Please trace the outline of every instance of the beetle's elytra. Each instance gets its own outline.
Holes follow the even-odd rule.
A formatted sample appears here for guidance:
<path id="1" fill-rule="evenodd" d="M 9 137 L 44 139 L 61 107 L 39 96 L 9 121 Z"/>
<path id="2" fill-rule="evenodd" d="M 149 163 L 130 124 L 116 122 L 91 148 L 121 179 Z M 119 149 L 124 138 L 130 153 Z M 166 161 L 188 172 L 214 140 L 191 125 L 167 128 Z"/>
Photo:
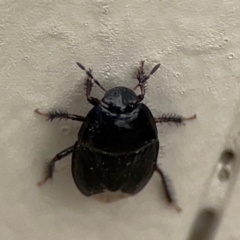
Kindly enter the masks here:
<path id="1" fill-rule="evenodd" d="M 167 201 L 175 206 L 178 211 L 181 211 L 172 195 L 167 182 L 166 176 L 156 163 L 159 149 L 159 141 L 156 123 L 169 122 L 173 122 L 179 124 L 186 120 L 191 120 L 196 118 L 195 113 L 192 117 L 186 118 L 179 115 L 165 114 L 160 117 L 154 118 L 150 110 L 145 104 L 141 103 L 144 98 L 145 92 L 145 85 L 150 76 L 161 66 L 158 63 L 151 71 L 149 75 L 146 75 L 144 69 L 144 61 L 141 61 L 136 76 L 138 83 L 133 90 L 125 87 L 116 87 L 106 91 L 99 81 L 93 77 L 91 69 L 87 70 L 82 64 L 76 63 L 86 73 L 85 86 L 87 100 L 94 106 L 87 115 L 86 117 L 74 114 L 70 114 L 65 111 L 52 111 L 43 113 L 36 109 L 35 112 L 46 117 L 50 120 L 57 119 L 68 119 L 83 122 L 79 132 L 77 140 L 75 144 L 58 153 L 47 165 L 45 175 L 39 185 L 45 183 L 48 179 L 53 177 L 54 165 L 58 161 L 72 153 L 72 173 L 74 181 L 80 192 L 87 196 L 89 196 L 109 191 L 113 192 L 118 191 L 131 195 L 140 192 L 150 179 L 155 170 L 161 176 Z M 91 96 L 91 91 L 93 84 L 98 85 L 105 93 L 104 97 L 100 100 Z M 141 93 L 138 95 L 133 91 L 139 86 Z"/>

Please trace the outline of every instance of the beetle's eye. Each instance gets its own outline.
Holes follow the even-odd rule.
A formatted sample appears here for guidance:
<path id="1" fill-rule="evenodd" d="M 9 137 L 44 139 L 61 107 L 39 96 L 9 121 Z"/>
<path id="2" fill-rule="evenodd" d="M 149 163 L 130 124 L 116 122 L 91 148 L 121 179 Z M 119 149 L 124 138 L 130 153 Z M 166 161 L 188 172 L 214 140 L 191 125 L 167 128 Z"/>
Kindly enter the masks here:
<path id="1" fill-rule="evenodd" d="M 133 108 L 135 106 L 133 105 L 135 104 L 132 103 L 128 104 L 129 109 L 130 108 Z"/>
<path id="2" fill-rule="evenodd" d="M 135 105 L 133 103 L 129 103 L 126 108 L 125 111 L 131 111 L 134 107 Z"/>

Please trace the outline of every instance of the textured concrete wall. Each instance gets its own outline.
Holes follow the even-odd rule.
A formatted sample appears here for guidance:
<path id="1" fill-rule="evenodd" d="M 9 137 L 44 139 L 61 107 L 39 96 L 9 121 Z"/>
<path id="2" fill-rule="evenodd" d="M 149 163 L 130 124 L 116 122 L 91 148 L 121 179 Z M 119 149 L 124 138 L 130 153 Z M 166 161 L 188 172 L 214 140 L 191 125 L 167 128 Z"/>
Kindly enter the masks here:
<path id="1" fill-rule="evenodd" d="M 185 239 L 198 209 L 210 176 L 225 145 L 226 139 L 238 112 L 240 91 L 239 86 L 240 68 L 239 64 L 240 48 L 240 0 L 222 1 L 216 0 L 206 1 L 191 0 L 117 1 L 106 0 L 92 1 L 72 0 L 60 1 L 0 0 L 0 7 L 0 97 L 1 105 L 0 122 L 1 126 L 0 143 L 1 162 L 0 173 L 0 238 L 10 240 L 50 240 L 77 239 L 92 240 L 96 239 L 121 240 Z M 74 122 L 46 122 L 41 118 L 34 115 L 33 110 L 38 107 L 42 110 L 53 108 L 62 108 L 74 113 L 86 115 L 91 107 L 86 100 L 83 88 L 84 73 L 75 65 L 76 61 L 94 69 L 94 74 L 107 89 L 121 84 L 132 88 L 136 83 L 132 76 L 140 60 L 145 60 L 149 71 L 156 63 L 161 62 L 161 67 L 149 81 L 147 94 L 144 101 L 156 116 L 165 113 L 177 113 L 187 116 L 197 112 L 198 118 L 182 127 L 159 125 L 160 142 L 164 147 L 160 154 L 159 161 L 173 182 L 183 212 L 179 215 L 172 209 L 166 206 L 161 189 L 161 182 L 157 175 L 153 177 L 145 189 L 137 196 L 106 205 L 80 195 L 73 182 L 70 171 L 70 157 L 58 164 L 53 182 L 39 188 L 35 185 L 40 178 L 45 161 L 51 158 L 59 151 L 71 145 L 76 139 L 79 124 Z M 218 230 L 217 240 L 239 240 L 240 185 L 239 178 Z M 101 90 L 94 88 L 93 95 L 102 96 Z"/>

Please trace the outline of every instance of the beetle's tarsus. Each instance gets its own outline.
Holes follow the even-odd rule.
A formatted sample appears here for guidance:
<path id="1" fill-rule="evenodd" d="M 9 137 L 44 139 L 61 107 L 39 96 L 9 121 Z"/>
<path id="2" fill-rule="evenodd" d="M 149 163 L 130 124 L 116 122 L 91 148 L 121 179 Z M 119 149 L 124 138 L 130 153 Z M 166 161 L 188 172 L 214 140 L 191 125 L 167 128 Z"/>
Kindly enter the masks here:
<path id="1" fill-rule="evenodd" d="M 49 162 L 48 162 L 46 166 L 43 180 L 38 182 L 39 187 L 40 186 L 44 184 L 48 179 L 52 179 L 53 178 L 53 174 L 55 166 L 55 163 L 65 157 L 72 153 L 74 149 L 74 146 L 70 146 L 72 147 L 69 147 L 65 149 L 59 153 Z"/>
<path id="2" fill-rule="evenodd" d="M 197 118 L 197 115 L 195 114 L 191 115 L 193 116 L 186 118 L 188 117 L 183 117 L 182 120 L 184 121 L 193 120 Z"/>
<path id="3" fill-rule="evenodd" d="M 180 213 L 181 209 L 177 203 L 174 197 L 174 190 L 170 183 L 171 182 L 169 178 L 165 175 L 162 169 L 160 169 L 157 165 L 155 168 L 155 171 L 159 174 L 162 179 L 163 186 L 166 198 L 169 204 L 171 204 L 175 208 L 178 213 L 179 211 Z"/>
<path id="4" fill-rule="evenodd" d="M 45 177 L 41 182 L 40 180 L 37 184 L 38 186 L 42 186 L 46 181 L 47 183 L 48 178 L 49 179 L 46 175 Z"/>
<path id="5" fill-rule="evenodd" d="M 49 118 L 49 114 L 47 113 L 40 112 L 38 108 L 34 110 L 34 114 L 35 113 L 39 115 L 43 116 L 47 118 Z"/>
<path id="6" fill-rule="evenodd" d="M 60 118 L 62 119 L 64 115 L 68 114 L 67 113 L 66 111 L 60 110 L 54 110 L 44 113 L 45 112 L 40 112 L 39 109 L 36 109 L 34 112 L 39 115 L 43 116 L 47 119 L 45 120 L 49 120 L 51 121 L 55 118 Z"/>
<path id="7" fill-rule="evenodd" d="M 48 181 L 48 179 L 52 179 L 53 178 L 53 174 L 55 166 L 55 162 L 58 161 L 57 157 L 54 158 L 49 162 L 46 164 L 44 172 L 44 176 L 43 180 L 42 180 L 38 182 L 38 186 L 40 186 L 44 184 L 44 183 Z"/>
<path id="8" fill-rule="evenodd" d="M 173 203 L 172 204 L 176 211 L 180 213 L 181 211 L 182 213 L 182 208 L 175 202 Z"/>

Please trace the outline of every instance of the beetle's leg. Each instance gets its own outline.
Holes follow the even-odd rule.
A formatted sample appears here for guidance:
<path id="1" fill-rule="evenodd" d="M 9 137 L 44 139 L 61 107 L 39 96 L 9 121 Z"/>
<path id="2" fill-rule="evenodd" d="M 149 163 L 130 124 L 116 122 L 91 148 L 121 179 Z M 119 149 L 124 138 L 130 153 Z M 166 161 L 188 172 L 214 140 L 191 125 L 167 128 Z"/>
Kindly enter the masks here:
<path id="1" fill-rule="evenodd" d="M 180 115 L 172 114 L 164 114 L 160 117 L 154 118 L 154 119 L 156 123 L 160 123 L 169 122 L 167 123 L 173 122 L 177 124 L 178 125 L 182 124 L 185 122 L 183 121 L 193 120 L 197 118 L 196 114 L 195 114 L 190 117 L 184 117 Z"/>
<path id="2" fill-rule="evenodd" d="M 106 92 L 106 89 L 102 86 L 98 80 L 94 78 L 92 74 L 90 68 L 88 71 L 81 63 L 77 62 L 77 64 L 82 70 L 86 72 L 87 76 L 95 83 L 104 91 Z"/>
<path id="3" fill-rule="evenodd" d="M 73 152 L 74 148 L 74 146 L 72 146 L 58 153 L 51 161 L 47 163 L 45 170 L 45 174 L 43 179 L 39 182 L 38 183 L 39 187 L 40 186 L 45 183 L 48 179 L 52 179 L 53 178 L 53 174 L 55 165 L 56 162 L 67 156 Z"/>
<path id="4" fill-rule="evenodd" d="M 59 120 L 63 119 L 67 120 L 69 119 L 77 121 L 81 121 L 82 122 L 86 120 L 86 117 L 81 116 L 74 114 L 70 114 L 66 111 L 60 110 L 53 110 L 45 113 L 41 112 L 40 112 L 37 108 L 34 112 L 47 118 L 45 119 L 48 120 L 52 121 L 54 119 L 59 119 Z"/>
<path id="5" fill-rule="evenodd" d="M 142 94 L 138 95 L 138 100 L 139 98 L 138 102 L 142 101 L 145 95 L 145 93 L 146 89 L 145 84 L 142 83 L 142 80 L 146 77 L 144 69 L 144 61 L 140 61 L 140 65 L 136 74 L 136 79 L 137 79 L 139 83 L 135 86 L 133 90 L 135 90 L 139 85 L 141 93 Z"/>
<path id="6" fill-rule="evenodd" d="M 159 174 L 162 179 L 164 190 L 166 197 L 168 202 L 173 205 L 176 210 L 176 211 L 181 212 L 181 209 L 177 203 L 173 196 L 173 192 L 172 190 L 174 189 L 170 189 L 169 182 L 170 181 L 160 168 L 157 166 L 156 165 L 155 171 Z"/>
<path id="7" fill-rule="evenodd" d="M 140 84 L 141 81 L 142 83 L 142 79 L 147 75 L 145 75 L 144 66 L 145 61 L 140 61 L 140 65 L 136 74 L 136 78 Z M 138 87 L 138 86 L 139 85 L 135 86 L 134 90 Z"/>
<path id="8" fill-rule="evenodd" d="M 101 85 L 99 81 L 93 77 L 91 69 L 87 70 L 83 65 L 77 62 L 77 65 L 83 70 L 84 70 L 87 75 L 87 76 L 85 80 L 85 86 L 86 94 L 88 102 L 95 106 L 99 104 L 100 104 L 100 100 L 91 96 L 91 92 L 93 84 L 94 83 L 98 85 L 102 90 L 106 92 L 105 88 Z"/>
<path id="9" fill-rule="evenodd" d="M 135 86 L 133 90 L 135 90 L 139 85 L 141 92 L 140 96 L 139 94 L 138 97 L 138 102 L 141 102 L 143 99 L 145 94 L 146 88 L 145 83 L 146 85 L 146 82 L 150 77 L 160 66 L 160 64 L 157 64 L 151 71 L 149 75 L 146 75 L 144 69 L 144 61 L 140 61 L 140 66 L 136 74 L 136 79 L 137 79 L 139 83 Z"/>
<path id="10" fill-rule="evenodd" d="M 91 96 L 91 92 L 93 84 L 90 78 L 87 76 L 85 80 L 85 85 L 86 95 L 88 102 L 95 106 L 100 104 L 100 100 Z"/>

